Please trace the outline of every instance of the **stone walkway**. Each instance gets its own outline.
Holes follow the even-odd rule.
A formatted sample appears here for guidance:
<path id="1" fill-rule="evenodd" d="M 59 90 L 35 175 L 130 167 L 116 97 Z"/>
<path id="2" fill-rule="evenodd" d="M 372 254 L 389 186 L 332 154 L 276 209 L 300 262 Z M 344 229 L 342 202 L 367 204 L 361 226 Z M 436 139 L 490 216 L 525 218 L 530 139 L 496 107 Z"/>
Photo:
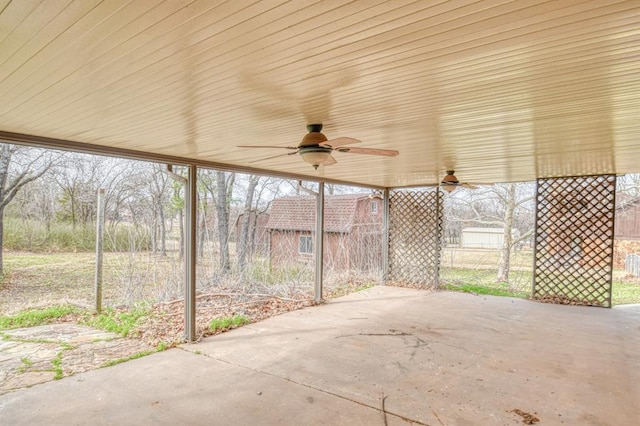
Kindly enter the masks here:
<path id="1" fill-rule="evenodd" d="M 117 334 L 71 323 L 64 323 L 0 331 L 0 395 L 18 389 L 27 387 L 102 367 L 137 354 L 154 351 L 154 348 L 141 341 L 124 338 Z"/>

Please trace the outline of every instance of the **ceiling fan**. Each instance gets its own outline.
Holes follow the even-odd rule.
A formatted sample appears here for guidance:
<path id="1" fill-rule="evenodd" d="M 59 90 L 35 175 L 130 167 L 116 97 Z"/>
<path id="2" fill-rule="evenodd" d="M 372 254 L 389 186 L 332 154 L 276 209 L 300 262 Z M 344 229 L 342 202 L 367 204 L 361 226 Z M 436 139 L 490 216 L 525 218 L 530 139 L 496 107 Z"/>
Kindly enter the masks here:
<path id="1" fill-rule="evenodd" d="M 448 170 L 440 183 L 440 187 L 447 191 L 447 192 L 451 192 L 458 187 L 462 187 L 470 189 L 477 189 L 478 187 L 472 184 L 460 182 L 455 175 L 453 170 Z"/>
<path id="2" fill-rule="evenodd" d="M 400 153 L 395 150 L 390 150 L 382 149 L 345 147 L 349 145 L 360 143 L 359 139 L 344 137 L 328 140 L 326 136 L 321 132 L 322 128 L 322 124 L 309 124 L 307 127 L 308 132 L 297 146 L 275 146 L 253 145 L 243 145 L 238 147 L 243 148 L 263 148 L 286 149 L 294 151 L 286 154 L 282 154 L 261 159 L 251 162 L 253 163 L 283 156 L 299 154 L 305 162 L 311 165 L 316 169 L 321 165 L 327 166 L 338 163 L 331 154 L 334 151 L 345 153 L 374 155 L 391 157 L 396 156 Z"/>

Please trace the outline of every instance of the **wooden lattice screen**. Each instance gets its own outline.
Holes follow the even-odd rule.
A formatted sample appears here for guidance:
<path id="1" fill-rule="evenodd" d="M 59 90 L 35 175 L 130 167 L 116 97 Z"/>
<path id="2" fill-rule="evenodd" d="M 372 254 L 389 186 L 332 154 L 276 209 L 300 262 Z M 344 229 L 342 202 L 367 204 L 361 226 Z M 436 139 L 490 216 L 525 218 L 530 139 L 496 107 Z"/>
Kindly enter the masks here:
<path id="1" fill-rule="evenodd" d="M 422 287 L 437 286 L 439 271 L 443 223 L 443 213 L 441 190 L 435 189 L 415 191 L 391 191 L 389 199 L 389 270 L 387 280 L 389 284 L 416 286 Z"/>
<path id="2" fill-rule="evenodd" d="M 533 298 L 552 303 L 589 305 L 610 307 L 612 277 L 616 179 L 614 175 L 600 175 L 568 178 L 558 178 L 538 179 L 537 186 L 535 256 L 534 269 Z"/>

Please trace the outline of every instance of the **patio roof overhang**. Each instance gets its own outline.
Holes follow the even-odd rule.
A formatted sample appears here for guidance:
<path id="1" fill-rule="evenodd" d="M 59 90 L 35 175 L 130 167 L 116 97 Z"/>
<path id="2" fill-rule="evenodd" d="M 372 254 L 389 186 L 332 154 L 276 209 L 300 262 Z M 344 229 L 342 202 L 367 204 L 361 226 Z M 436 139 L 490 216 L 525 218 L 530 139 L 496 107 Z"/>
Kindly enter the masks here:
<path id="1" fill-rule="evenodd" d="M 257 1 L 54 0 L 0 0 L 0 137 L 13 141 L 240 170 L 377 187 L 398 187 L 436 184 L 450 168 L 464 181 L 479 182 L 525 181 L 537 178 L 640 171 L 640 4 L 636 1 L 360 1 Z M 306 124 L 322 122 L 327 137 L 349 136 L 363 140 L 361 146 L 401 151 L 395 158 L 335 153 L 337 164 L 316 170 L 294 156 L 256 162 L 280 151 L 240 149 L 238 144 L 295 146 L 305 134 Z"/>

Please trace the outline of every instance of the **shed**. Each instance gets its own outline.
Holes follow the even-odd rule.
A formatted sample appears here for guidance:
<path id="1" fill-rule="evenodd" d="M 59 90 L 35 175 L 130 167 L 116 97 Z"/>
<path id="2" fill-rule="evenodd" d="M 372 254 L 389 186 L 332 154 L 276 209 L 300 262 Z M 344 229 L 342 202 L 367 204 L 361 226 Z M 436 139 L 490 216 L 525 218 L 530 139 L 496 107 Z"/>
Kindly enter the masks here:
<path id="1" fill-rule="evenodd" d="M 382 248 L 382 231 L 383 217 L 381 196 L 372 194 L 326 195 L 324 216 L 325 228 L 324 244 L 325 248 L 324 262 L 327 267 L 342 270 L 348 269 L 369 270 L 377 267 L 381 264 Z M 316 205 L 316 197 L 302 196 L 291 196 L 274 200 L 266 227 L 270 237 L 269 250 L 272 263 L 307 262 L 313 260 Z"/>
<path id="2" fill-rule="evenodd" d="M 501 248 L 504 240 L 504 228 L 499 228 L 468 227 L 461 230 L 461 247 L 466 248 L 484 248 L 497 249 Z M 514 238 L 518 236 L 519 232 L 514 228 L 511 233 Z"/>
<path id="3" fill-rule="evenodd" d="M 620 200 L 617 204 L 615 211 L 615 239 L 629 241 L 640 241 L 640 197 L 625 197 L 623 193 L 619 195 Z"/>

